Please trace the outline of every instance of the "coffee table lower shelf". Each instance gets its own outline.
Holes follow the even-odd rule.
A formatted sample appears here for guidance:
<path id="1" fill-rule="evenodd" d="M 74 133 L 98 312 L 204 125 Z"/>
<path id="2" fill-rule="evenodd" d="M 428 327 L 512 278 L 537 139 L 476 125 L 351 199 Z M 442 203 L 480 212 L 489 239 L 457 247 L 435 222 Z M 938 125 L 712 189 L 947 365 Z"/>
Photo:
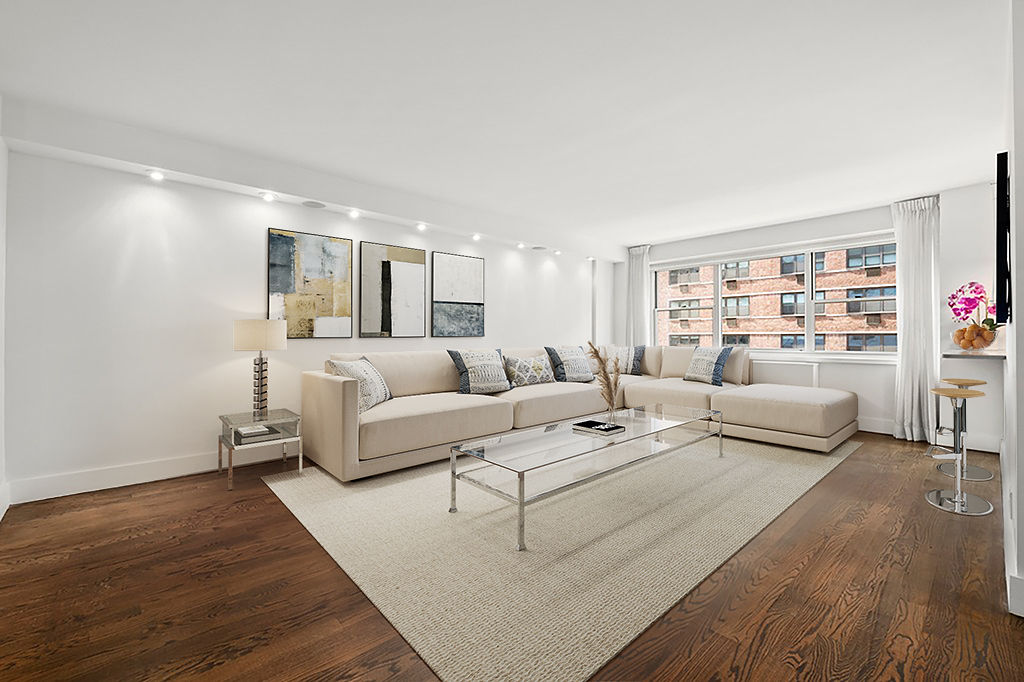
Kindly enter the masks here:
<path id="1" fill-rule="evenodd" d="M 525 470 L 518 470 L 477 457 L 484 464 L 459 472 L 457 468 L 457 456 L 468 454 L 456 447 L 451 448 L 451 498 L 449 512 L 458 512 L 456 501 L 456 482 L 461 481 L 518 506 L 517 533 L 517 551 L 525 551 L 525 506 L 604 477 L 653 458 L 676 451 L 709 438 L 719 438 L 719 457 L 723 457 L 721 416 L 717 414 L 711 424 L 717 424 L 717 430 L 703 432 L 698 436 L 683 442 L 664 439 L 665 431 L 647 437 L 615 444 L 586 454 Z M 686 426 L 681 426 L 672 430 L 674 436 Z"/>

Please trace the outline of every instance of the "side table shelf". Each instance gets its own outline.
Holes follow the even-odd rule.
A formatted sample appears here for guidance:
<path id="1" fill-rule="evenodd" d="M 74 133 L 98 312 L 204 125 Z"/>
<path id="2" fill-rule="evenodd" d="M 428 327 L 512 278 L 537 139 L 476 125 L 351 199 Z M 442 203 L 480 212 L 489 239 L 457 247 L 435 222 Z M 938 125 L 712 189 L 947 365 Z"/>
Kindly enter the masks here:
<path id="1" fill-rule="evenodd" d="M 218 474 L 222 471 L 223 452 L 226 447 L 228 454 L 228 490 L 233 490 L 233 451 L 276 445 L 280 445 L 282 449 L 282 460 L 287 461 L 287 447 L 289 443 L 298 443 L 299 470 L 301 474 L 303 466 L 303 458 L 301 436 L 301 416 L 287 409 L 270 410 L 266 419 L 255 419 L 251 412 L 226 415 L 221 415 L 222 431 L 218 438 Z M 248 426 L 265 426 L 277 433 L 262 436 L 259 440 L 248 440 L 239 433 L 239 429 Z"/>

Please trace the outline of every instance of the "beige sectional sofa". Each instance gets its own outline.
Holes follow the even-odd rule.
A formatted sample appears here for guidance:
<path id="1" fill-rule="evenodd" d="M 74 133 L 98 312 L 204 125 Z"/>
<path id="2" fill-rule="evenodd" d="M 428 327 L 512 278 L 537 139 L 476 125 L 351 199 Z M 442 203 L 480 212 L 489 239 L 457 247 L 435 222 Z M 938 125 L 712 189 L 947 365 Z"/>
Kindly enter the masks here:
<path id="1" fill-rule="evenodd" d="M 491 395 L 458 394 L 459 376 L 446 350 L 331 354 L 331 360 L 368 359 L 384 378 L 393 398 L 358 414 L 358 381 L 322 371 L 302 373 L 303 453 L 343 482 L 447 458 L 452 445 L 473 439 L 601 412 L 606 409 L 597 383 L 552 383 L 520 387 Z M 750 361 L 747 349 L 735 348 L 726 365 L 721 387 L 683 379 L 694 348 L 653 346 L 646 348 L 639 375 L 622 375 L 617 402 L 619 406 L 635 407 L 657 403 L 723 411 L 723 431 L 728 435 L 819 451 L 828 451 L 857 431 L 857 395 L 840 390 L 766 384 L 750 384 Z M 545 353 L 539 348 L 502 348 L 504 354 L 526 357 Z"/>

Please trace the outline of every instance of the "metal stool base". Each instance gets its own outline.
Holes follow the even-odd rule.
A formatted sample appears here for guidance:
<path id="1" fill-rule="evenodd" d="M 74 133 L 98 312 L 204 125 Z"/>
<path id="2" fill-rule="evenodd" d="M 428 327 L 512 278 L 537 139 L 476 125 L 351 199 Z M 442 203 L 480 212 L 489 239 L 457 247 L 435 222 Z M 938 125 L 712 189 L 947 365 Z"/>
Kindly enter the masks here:
<path id="1" fill-rule="evenodd" d="M 961 515 L 976 516 L 982 516 L 993 512 L 993 506 L 985 499 L 973 494 L 964 493 L 964 502 L 958 510 L 955 500 L 955 490 L 932 490 L 926 493 L 925 498 L 928 503 L 941 510 Z"/>
<path id="2" fill-rule="evenodd" d="M 993 474 L 984 468 L 968 464 L 964 469 L 962 480 L 975 482 L 993 480 Z M 956 463 L 953 461 L 939 463 L 936 468 L 943 474 L 952 478 L 956 478 Z"/>

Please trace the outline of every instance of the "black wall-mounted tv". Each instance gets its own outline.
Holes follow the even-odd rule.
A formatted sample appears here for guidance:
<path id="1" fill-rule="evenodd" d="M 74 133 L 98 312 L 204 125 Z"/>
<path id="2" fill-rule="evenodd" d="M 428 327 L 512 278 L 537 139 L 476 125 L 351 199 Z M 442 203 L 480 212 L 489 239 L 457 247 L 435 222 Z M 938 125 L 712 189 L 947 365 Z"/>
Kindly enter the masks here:
<path id="1" fill-rule="evenodd" d="M 997 153 L 996 164 L 996 271 L 995 291 L 996 322 L 1003 324 L 1012 320 L 1011 257 L 1011 240 L 1010 181 L 1008 152 Z"/>

